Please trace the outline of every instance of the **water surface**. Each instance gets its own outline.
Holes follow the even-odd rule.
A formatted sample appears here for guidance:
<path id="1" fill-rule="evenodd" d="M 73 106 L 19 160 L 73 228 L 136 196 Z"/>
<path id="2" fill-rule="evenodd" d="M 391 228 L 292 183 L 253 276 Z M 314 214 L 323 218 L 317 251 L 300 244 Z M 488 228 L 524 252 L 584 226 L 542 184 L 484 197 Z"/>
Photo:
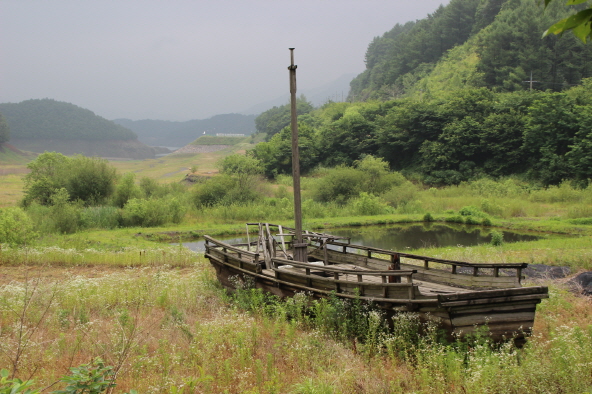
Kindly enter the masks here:
<path id="1" fill-rule="evenodd" d="M 328 233 L 352 238 L 350 243 L 389 250 L 399 250 L 435 247 L 460 246 L 473 246 L 491 242 L 491 231 L 499 231 L 503 233 L 503 240 L 507 243 L 523 241 L 531 241 L 543 238 L 545 234 L 535 233 L 521 233 L 504 230 L 502 231 L 487 227 L 462 225 L 438 224 L 424 223 L 426 224 L 398 225 L 378 225 L 355 227 L 334 228 L 326 231 Z M 215 238 L 230 244 L 247 242 L 247 236 L 224 236 Z M 192 250 L 200 252 L 205 251 L 204 240 L 193 242 L 182 243 Z M 255 239 L 252 235 L 251 242 Z"/>

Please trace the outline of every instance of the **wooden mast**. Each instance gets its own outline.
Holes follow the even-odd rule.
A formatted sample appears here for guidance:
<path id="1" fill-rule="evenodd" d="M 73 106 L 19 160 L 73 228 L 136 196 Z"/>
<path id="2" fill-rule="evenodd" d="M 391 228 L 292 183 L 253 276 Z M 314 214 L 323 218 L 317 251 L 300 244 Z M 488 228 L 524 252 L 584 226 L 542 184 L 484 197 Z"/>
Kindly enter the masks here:
<path id="1" fill-rule="evenodd" d="M 300 171 L 299 160 L 298 137 L 297 112 L 296 90 L 296 70 L 297 66 L 294 63 L 294 48 L 290 48 L 291 65 L 288 67 L 290 76 L 291 110 L 292 149 L 292 168 L 293 178 L 294 200 L 295 228 L 295 237 L 293 241 L 294 253 L 294 261 L 307 262 L 307 243 L 303 243 L 302 230 L 301 195 L 300 192 Z"/>

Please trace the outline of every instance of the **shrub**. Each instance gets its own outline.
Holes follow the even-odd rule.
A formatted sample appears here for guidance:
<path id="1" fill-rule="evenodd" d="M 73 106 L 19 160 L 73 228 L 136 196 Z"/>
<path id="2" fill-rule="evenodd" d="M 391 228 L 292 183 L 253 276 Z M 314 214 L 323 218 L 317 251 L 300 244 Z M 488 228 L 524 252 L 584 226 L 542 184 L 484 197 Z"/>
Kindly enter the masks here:
<path id="1" fill-rule="evenodd" d="M 450 216 L 445 218 L 444 221 L 454 223 L 464 223 L 463 217 L 460 215 L 453 215 L 455 216 Z"/>
<path id="2" fill-rule="evenodd" d="M 499 231 L 495 231 L 495 230 L 491 232 L 491 245 L 496 246 L 501 246 L 503 243 L 503 233 Z"/>
<path id="3" fill-rule="evenodd" d="M 433 222 L 434 220 L 433 216 L 429 212 L 424 215 L 423 220 L 425 222 Z"/>
<path id="4" fill-rule="evenodd" d="M 355 212 L 359 215 L 377 215 L 387 213 L 389 209 L 388 205 L 380 198 L 371 194 L 365 192 L 361 192 L 358 198 L 354 200 L 352 204 Z"/>
<path id="5" fill-rule="evenodd" d="M 326 175 L 316 180 L 312 190 L 313 197 L 316 201 L 325 202 L 335 201 L 339 204 L 345 204 L 351 197 L 359 195 L 362 190 L 362 186 L 364 182 L 364 172 L 350 167 L 340 166 L 326 171 Z"/>
<path id="6" fill-rule="evenodd" d="M 486 216 L 483 212 L 476 207 L 472 206 L 465 206 L 459 210 L 459 214 L 463 216 L 469 216 L 482 217 Z"/>
<path id="7" fill-rule="evenodd" d="M 399 185 L 391 187 L 390 189 L 380 196 L 391 206 L 397 208 L 402 205 L 404 205 L 414 200 L 418 192 L 418 187 L 414 184 L 408 181 L 407 181 Z"/>
<path id="8" fill-rule="evenodd" d="M 131 199 L 124 207 L 122 213 L 122 220 L 124 225 L 129 226 L 140 226 L 144 227 L 159 226 L 168 223 L 180 223 L 186 211 L 184 206 L 174 197 L 169 198 L 140 199 Z"/>
<path id="9" fill-rule="evenodd" d="M 0 244 L 4 243 L 14 245 L 23 245 L 31 242 L 37 235 L 33 229 L 33 223 L 30 217 L 20 208 L 5 208 L 0 210 Z"/>
<path id="10" fill-rule="evenodd" d="M 80 226 L 83 228 L 93 228 L 112 229 L 118 227 L 121 223 L 121 213 L 119 209 L 111 206 L 102 206 L 100 207 L 87 207 L 83 209 L 80 214 Z"/>
<path id="11" fill-rule="evenodd" d="M 81 216 L 81 210 L 78 205 L 69 202 L 69 196 L 67 190 L 64 188 L 60 188 L 51 198 L 52 205 L 49 211 L 53 231 L 63 234 L 68 234 L 76 232 L 78 230 Z"/>
<path id="12" fill-rule="evenodd" d="M 202 183 L 195 186 L 193 190 L 194 202 L 198 208 L 211 207 L 219 204 L 226 195 L 230 189 L 236 187 L 236 183 L 234 179 L 228 175 L 221 175 L 212 178 Z"/>
<path id="13" fill-rule="evenodd" d="M 115 191 L 113 198 L 113 204 L 121 209 L 130 198 L 139 198 L 141 194 L 141 190 L 135 183 L 135 173 L 126 173 L 120 179 Z"/>
<path id="14" fill-rule="evenodd" d="M 162 193 L 162 188 L 155 179 L 147 177 L 141 177 L 139 184 L 140 190 L 142 191 L 144 198 L 149 198 L 155 196 L 161 196 L 165 193 Z"/>
<path id="15" fill-rule="evenodd" d="M 82 156 L 77 156 L 70 158 L 55 152 L 46 152 L 36 157 L 38 158 L 26 166 L 32 171 L 24 177 L 25 183 L 25 194 L 22 205 L 28 206 L 34 201 L 44 205 L 52 205 L 51 196 L 61 189 L 65 188 L 71 201 L 80 200 L 87 204 L 99 203 L 110 197 L 114 190 L 114 185 L 116 178 L 116 170 L 106 160 L 98 158 L 90 158 Z"/>

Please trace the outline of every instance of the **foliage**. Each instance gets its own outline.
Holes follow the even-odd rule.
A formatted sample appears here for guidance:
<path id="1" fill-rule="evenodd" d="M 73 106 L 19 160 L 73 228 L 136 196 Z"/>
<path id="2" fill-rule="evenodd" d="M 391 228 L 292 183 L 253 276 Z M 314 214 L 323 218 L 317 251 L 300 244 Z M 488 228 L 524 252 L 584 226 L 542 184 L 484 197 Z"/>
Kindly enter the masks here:
<path id="1" fill-rule="evenodd" d="M 140 226 L 144 227 L 159 226 L 168 223 L 173 223 L 177 224 L 181 222 L 186 211 L 186 207 L 182 205 L 180 201 L 174 197 L 165 197 L 161 198 L 155 198 L 145 199 L 133 198 L 127 201 L 122 210 L 122 221 L 125 226 Z"/>
<path id="2" fill-rule="evenodd" d="M 292 173 L 292 158 L 291 129 L 287 127 L 275 134 L 268 142 L 262 142 L 256 145 L 249 153 L 253 157 L 261 162 L 264 175 L 270 178 L 274 178 L 279 175 Z M 300 171 L 304 174 L 308 173 L 316 167 L 321 159 L 320 148 L 315 137 L 315 130 L 311 127 L 303 123 L 299 123 L 299 143 Z"/>
<path id="3" fill-rule="evenodd" d="M 370 99 L 390 100 L 411 95 L 416 98 L 435 98 L 446 92 L 460 89 L 485 86 L 496 91 L 513 91 L 530 89 L 530 84 L 526 83 L 532 76 L 534 89 L 550 89 L 558 91 L 580 83 L 582 78 L 591 76 L 590 58 L 592 50 L 572 36 L 547 36 L 541 39 L 543 32 L 558 18 L 568 17 L 572 11 L 559 2 L 551 3 L 543 14 L 537 4 L 541 0 L 456 0 L 438 9 L 424 19 L 402 25 L 398 24 L 390 31 L 375 39 L 369 44 L 366 55 L 366 70 L 352 81 L 349 99 L 353 101 L 364 101 Z M 572 16 L 569 23 L 584 23 L 590 19 L 590 14 Z M 565 2 L 569 4 L 577 4 L 578 0 Z M 557 32 L 551 28 L 546 33 Z"/>
<path id="4" fill-rule="evenodd" d="M 393 99 L 401 96 L 409 86 L 427 73 L 446 51 L 466 41 L 470 36 L 477 21 L 476 15 L 481 0 L 453 0 L 446 6 L 441 6 L 426 18 L 403 25 L 398 24 L 390 31 L 386 33 L 381 37 L 376 37 L 368 47 L 366 55 L 366 70 L 351 82 L 350 98 L 360 100 L 370 98 Z M 479 18 L 479 24 L 487 23 L 483 18 Z"/>
<path id="5" fill-rule="evenodd" d="M 575 13 L 574 15 L 563 19 L 551 26 L 545 31 L 544 36 L 551 34 L 562 34 L 567 31 L 572 30 L 573 34 L 585 43 L 592 37 L 592 7 L 588 7 Z M 584 3 L 588 0 L 567 0 L 565 4 L 568 5 L 575 5 Z M 546 9 L 552 0 L 544 0 Z"/>
<path id="6" fill-rule="evenodd" d="M 495 230 L 491 232 L 491 245 L 496 246 L 501 246 L 503 243 L 503 233 L 499 231 L 495 231 Z"/>
<path id="7" fill-rule="evenodd" d="M 329 103 L 310 115 L 310 125 L 304 125 L 301 141 L 301 168 L 304 175 L 319 167 L 357 166 L 370 156 L 387 163 L 392 170 L 403 171 L 406 175 L 414 174 L 416 179 L 435 186 L 453 185 L 486 177 L 498 178 L 513 175 L 520 175 L 530 182 L 537 182 L 545 186 L 557 184 L 567 179 L 574 180 L 583 188 L 592 177 L 592 135 L 590 131 L 592 122 L 592 102 L 585 93 L 592 80 L 584 80 L 582 86 L 564 92 L 538 91 L 494 92 L 485 88 L 470 88 L 449 92 L 433 98 L 420 101 L 409 99 L 396 100 L 383 103 Z M 249 153 L 260 161 L 265 175 L 271 178 L 291 172 L 290 131 L 286 129 L 267 142 L 258 145 Z M 348 193 L 355 196 L 361 191 L 380 194 L 386 190 L 354 190 L 355 186 Z"/>
<path id="8" fill-rule="evenodd" d="M 12 138 L 27 139 L 56 139 L 60 140 L 73 139 L 96 140 L 132 140 L 137 138 L 136 134 L 132 131 L 94 114 L 91 110 L 84 109 L 68 103 L 47 99 L 36 99 L 34 100 L 27 100 L 20 103 L 6 103 L 0 104 L 0 110 L 4 115 L 12 133 Z"/>
<path id="9" fill-rule="evenodd" d="M 279 107 L 275 106 L 259 115 L 255 120 L 256 129 L 258 133 L 265 133 L 268 141 L 276 134 L 290 124 L 291 120 L 291 104 L 289 103 Z M 312 111 L 313 107 L 311 103 L 307 101 L 305 97 L 302 95 L 297 99 L 296 106 L 296 111 L 298 116 L 306 114 Z"/>
<path id="10" fill-rule="evenodd" d="M 39 390 L 31 389 L 30 388 L 35 382 L 32 380 L 23 381 L 17 378 L 10 379 L 8 370 L 2 369 L 0 372 L 0 394 L 15 394 L 19 393 L 24 394 L 37 394 L 41 392 Z"/>
<path id="11" fill-rule="evenodd" d="M 122 208 L 129 200 L 133 198 L 137 198 L 141 197 L 141 189 L 136 184 L 135 179 L 136 177 L 134 173 L 125 173 L 119 180 L 115 189 L 115 192 L 113 196 L 113 204 L 118 207 Z M 149 182 L 144 181 L 146 190 L 150 190 L 152 185 L 148 186 Z"/>
<path id="12" fill-rule="evenodd" d="M 51 205 L 49 208 L 49 216 L 52 223 L 52 231 L 62 234 L 69 234 L 74 233 L 79 229 L 80 216 L 81 212 L 78 204 L 69 202 L 69 194 L 65 188 L 61 188 L 54 193 L 51 198 Z"/>
<path id="13" fill-rule="evenodd" d="M 262 171 L 260 161 L 252 157 L 238 154 L 234 154 L 224 157 L 219 164 L 220 172 L 234 177 L 237 179 L 239 188 L 244 190 L 248 188 L 251 184 L 255 182 L 256 178 Z"/>
<path id="14" fill-rule="evenodd" d="M 27 214 L 22 209 L 14 207 L 16 208 L 6 208 L 0 209 L 0 244 L 19 245 L 25 245 L 30 243 L 35 238 L 37 234 L 34 230 L 33 223 Z"/>
<path id="15" fill-rule="evenodd" d="M 89 205 L 96 204 L 103 202 L 113 193 L 116 176 L 116 170 L 106 160 L 98 158 L 90 158 L 78 155 L 70 158 L 55 152 L 45 152 L 26 166 L 32 171 L 24 176 L 25 186 L 25 196 L 22 204 L 26 206 L 35 201 L 43 205 L 50 205 L 52 196 L 59 190 L 63 188 L 67 191 L 69 201 L 75 201 L 79 200 Z"/>
<path id="16" fill-rule="evenodd" d="M 358 198 L 354 199 L 352 203 L 354 210 L 357 214 L 362 216 L 371 215 L 375 215 L 384 214 L 390 211 L 389 207 L 383 200 L 376 196 L 372 194 L 365 192 L 361 192 Z"/>
<path id="17" fill-rule="evenodd" d="M 60 380 L 68 385 L 62 390 L 55 391 L 54 394 L 98 394 L 106 391 L 115 386 L 115 373 L 112 366 L 106 366 L 100 358 L 96 358 L 89 364 L 84 364 L 77 367 L 70 368 L 72 374 Z"/>
<path id="18" fill-rule="evenodd" d="M 7 142 L 10 138 L 10 129 L 8 125 L 4 116 L 0 113 L 0 144 Z"/>

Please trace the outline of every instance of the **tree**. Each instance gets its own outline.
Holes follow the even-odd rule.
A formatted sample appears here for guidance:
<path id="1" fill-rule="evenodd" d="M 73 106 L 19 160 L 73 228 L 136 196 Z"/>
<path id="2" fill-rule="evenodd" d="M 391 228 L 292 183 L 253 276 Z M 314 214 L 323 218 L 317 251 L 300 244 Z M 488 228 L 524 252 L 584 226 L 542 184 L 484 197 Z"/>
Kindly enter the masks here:
<path id="1" fill-rule="evenodd" d="M 108 164 L 106 160 L 98 158 L 90 158 L 82 156 L 67 157 L 60 153 L 52 152 L 45 152 L 26 166 L 32 171 L 24 177 L 25 183 L 25 196 L 22 204 L 26 206 L 35 201 L 43 205 L 52 205 L 52 198 L 55 193 L 62 188 L 66 189 L 70 201 L 80 200 L 88 204 L 93 204 L 102 202 L 112 194 L 117 176 L 115 168 Z"/>
<path id="2" fill-rule="evenodd" d="M 10 138 L 10 130 L 5 118 L 1 113 L 0 116 L 0 144 L 7 142 Z"/>
<path id="3" fill-rule="evenodd" d="M 546 30 L 543 36 L 546 36 L 550 34 L 562 34 L 570 29 L 573 34 L 585 43 L 592 38 L 592 7 L 588 7 L 578 12 L 573 15 L 563 19 L 554 24 Z M 567 0 L 565 4 L 568 5 L 576 5 L 586 3 L 588 0 Z M 544 0 L 545 8 L 550 4 L 552 0 Z"/>
<path id="4" fill-rule="evenodd" d="M 255 119 L 256 128 L 258 133 L 266 133 L 266 140 L 269 141 L 273 136 L 281 131 L 286 126 L 290 125 L 291 119 L 291 106 L 289 103 L 279 107 L 275 106 L 269 110 L 265 111 Z M 297 115 L 300 116 L 311 112 L 314 108 L 312 104 L 306 100 L 305 96 L 301 95 L 297 100 Z"/>

